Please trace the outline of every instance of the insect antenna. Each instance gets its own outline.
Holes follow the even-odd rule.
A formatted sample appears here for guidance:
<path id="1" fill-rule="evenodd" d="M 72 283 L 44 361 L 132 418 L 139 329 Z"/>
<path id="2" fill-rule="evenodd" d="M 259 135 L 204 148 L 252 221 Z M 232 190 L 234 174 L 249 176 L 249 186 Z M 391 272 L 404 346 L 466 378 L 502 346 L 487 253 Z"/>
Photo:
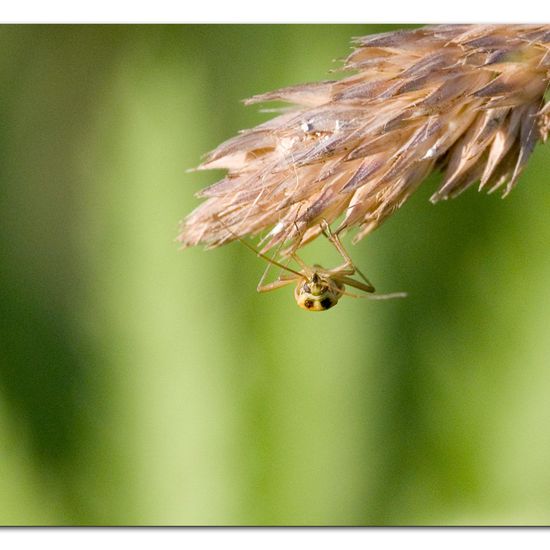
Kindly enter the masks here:
<path id="1" fill-rule="evenodd" d="M 218 219 L 220 223 L 235 239 L 239 240 L 242 244 L 253 252 L 257 256 L 263 259 L 269 263 L 278 267 L 288 272 L 292 273 L 300 278 L 305 278 L 303 274 L 269 257 L 265 254 L 261 252 L 241 237 L 237 235 L 230 229 L 224 224 L 222 220 Z"/>
<path id="2" fill-rule="evenodd" d="M 258 288 L 262 287 L 265 279 L 266 279 L 269 269 L 273 263 L 269 262 L 271 263 L 267 263 L 266 267 L 258 284 Z M 278 246 L 277 249 L 273 255 L 274 259 L 279 253 L 285 241 L 281 241 Z M 288 258 L 289 262 L 291 258 Z M 288 266 L 288 262 L 286 265 Z"/>

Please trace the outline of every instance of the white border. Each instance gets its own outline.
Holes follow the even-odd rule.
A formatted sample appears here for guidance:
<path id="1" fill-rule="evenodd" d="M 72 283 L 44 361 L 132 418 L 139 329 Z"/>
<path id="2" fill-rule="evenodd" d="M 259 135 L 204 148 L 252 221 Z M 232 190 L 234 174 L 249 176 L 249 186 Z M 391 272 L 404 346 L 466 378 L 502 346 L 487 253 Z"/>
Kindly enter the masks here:
<path id="1" fill-rule="evenodd" d="M 80 529 L 0 529 L 0 543 L 7 548 L 34 548 L 62 550 L 91 550 L 117 548 L 148 549 L 161 543 L 163 549 L 182 548 L 198 549 L 217 548 L 247 550 L 269 550 L 314 548 L 318 550 L 340 548 L 352 550 L 399 548 L 420 548 L 424 550 L 453 550 L 497 548 L 503 550 L 525 547 L 532 548 L 548 547 L 549 530 L 535 529 L 425 528 L 346 528 L 339 529 L 321 528 L 300 529 L 256 528 L 182 528 L 100 529 L 84 528 Z"/>
<path id="2" fill-rule="evenodd" d="M 550 2 L 543 0 L 522 0 L 518 2 L 506 2 L 502 0 L 413 0 L 333 0 L 329 2 L 325 0 L 265 0 L 261 1 L 243 0 L 193 0 L 142 2 L 96 0 L 88 3 L 63 0 L 51 0 L 47 2 L 36 0 L 21 0 L 17 2 L 5 2 L 0 13 L 0 22 L 9 23 L 168 23 L 378 23 L 502 22 L 550 22 Z"/>

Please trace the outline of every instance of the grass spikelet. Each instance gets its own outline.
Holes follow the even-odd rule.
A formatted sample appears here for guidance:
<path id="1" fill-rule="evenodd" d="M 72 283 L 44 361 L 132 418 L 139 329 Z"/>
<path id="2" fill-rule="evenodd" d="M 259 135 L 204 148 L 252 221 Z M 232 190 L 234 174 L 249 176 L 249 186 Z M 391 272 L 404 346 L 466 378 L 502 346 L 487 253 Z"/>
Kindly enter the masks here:
<path id="1" fill-rule="evenodd" d="M 320 235 L 322 220 L 339 223 L 336 234 L 356 227 L 355 241 L 364 237 L 400 207 L 434 169 L 444 174 L 440 187 L 431 198 L 432 202 L 453 197 L 479 181 L 479 189 L 510 194 L 538 140 L 546 140 L 549 130 L 550 108 L 544 97 L 550 80 L 550 25 L 435 25 L 409 31 L 397 31 L 355 39 L 356 48 L 344 62 L 344 69 L 354 73 L 345 78 L 288 87 L 249 98 L 247 105 L 276 100 L 292 104 L 273 119 L 241 133 L 210 152 L 198 169 L 224 168 L 228 171 L 225 178 L 198 193 L 205 201 L 183 221 L 179 240 L 185 247 L 201 244 L 214 247 L 244 236 L 269 231 L 264 238 L 264 251 L 290 239 L 297 248 Z"/>

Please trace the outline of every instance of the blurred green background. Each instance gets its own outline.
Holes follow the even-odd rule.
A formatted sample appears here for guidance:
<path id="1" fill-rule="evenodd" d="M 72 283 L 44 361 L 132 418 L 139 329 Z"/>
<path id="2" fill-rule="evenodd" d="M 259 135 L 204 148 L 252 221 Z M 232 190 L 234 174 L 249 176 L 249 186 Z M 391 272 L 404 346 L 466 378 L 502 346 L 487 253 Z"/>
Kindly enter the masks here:
<path id="1" fill-rule="evenodd" d="M 180 252 L 174 241 L 180 219 L 199 203 L 193 193 L 220 177 L 221 172 L 185 173 L 206 152 L 233 135 L 270 117 L 240 103 L 242 98 L 282 86 L 324 78 L 349 51 L 350 37 L 397 28 L 371 25 L 197 26 L 0 26 L 0 244 L 0 524 L 303 525 L 548 524 L 550 519 L 550 282 L 549 147 L 538 146 L 516 190 L 506 201 L 469 191 L 456 200 L 434 206 L 427 201 L 439 178 L 433 177 L 402 210 L 352 250 L 353 257 L 381 292 L 407 290 L 410 298 L 382 303 L 345 299 L 332 311 L 316 315 L 297 309 L 290 288 L 261 296 L 254 291 L 265 265 L 238 242 L 210 252 L 196 249 Z M 321 239 L 303 254 L 308 261 L 330 264 L 338 260 Z"/>

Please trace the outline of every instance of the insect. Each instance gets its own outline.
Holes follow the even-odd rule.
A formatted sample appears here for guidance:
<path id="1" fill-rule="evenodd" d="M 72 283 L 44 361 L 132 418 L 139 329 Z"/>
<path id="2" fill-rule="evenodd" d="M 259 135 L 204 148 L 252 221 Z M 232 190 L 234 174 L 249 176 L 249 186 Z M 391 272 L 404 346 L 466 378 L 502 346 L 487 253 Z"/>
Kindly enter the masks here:
<path id="1" fill-rule="evenodd" d="M 406 297 L 406 293 L 396 293 L 381 295 L 373 295 L 375 289 L 372 284 L 354 263 L 342 244 L 338 236 L 332 233 L 328 222 L 324 221 L 320 224 L 324 234 L 333 245 L 344 260 L 344 264 L 332 269 L 326 269 L 319 265 L 308 266 L 294 251 L 289 256 L 300 266 L 301 271 L 295 270 L 275 260 L 260 252 L 247 242 L 239 238 L 244 245 L 270 264 L 277 266 L 287 273 L 282 274 L 274 281 L 264 285 L 265 272 L 257 287 L 258 292 L 268 292 L 296 282 L 294 296 L 298 306 L 306 310 L 315 312 L 328 310 L 336 305 L 342 296 L 350 296 L 356 298 L 365 297 L 371 299 L 389 299 Z M 367 294 L 358 295 L 347 292 L 346 285 L 355 288 Z M 363 281 L 352 277 L 357 274 Z"/>

